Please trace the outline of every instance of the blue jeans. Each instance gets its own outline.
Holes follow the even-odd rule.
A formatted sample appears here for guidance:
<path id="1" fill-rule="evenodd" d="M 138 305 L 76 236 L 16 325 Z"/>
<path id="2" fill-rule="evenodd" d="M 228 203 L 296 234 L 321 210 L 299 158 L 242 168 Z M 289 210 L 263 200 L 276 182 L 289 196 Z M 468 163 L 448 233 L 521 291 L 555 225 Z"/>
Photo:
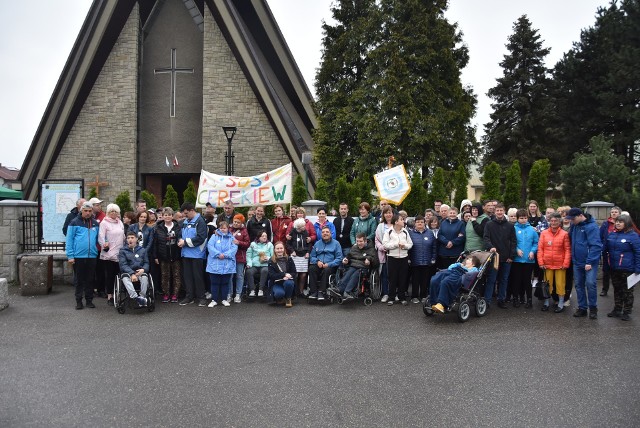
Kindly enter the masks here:
<path id="1" fill-rule="evenodd" d="M 578 267 L 574 265 L 573 269 L 575 289 L 577 297 L 579 309 L 597 309 L 597 281 L 596 283 L 598 267 L 596 263 L 590 271 L 585 271 L 584 266 Z"/>
<path id="2" fill-rule="evenodd" d="M 338 285 L 338 287 L 341 293 L 350 293 L 357 287 L 360 271 L 367 270 L 354 267 L 347 268 Z"/>
<path id="3" fill-rule="evenodd" d="M 505 300 L 509 276 L 511 268 L 511 263 L 504 262 L 500 262 L 497 272 L 492 266 L 488 274 L 484 296 L 487 303 L 491 303 L 493 292 L 496 282 L 498 283 L 498 294 L 497 301 L 502 302 Z"/>
<path id="4" fill-rule="evenodd" d="M 244 279 L 243 273 L 244 269 L 245 263 L 236 261 L 236 274 L 234 275 L 231 275 L 229 283 L 229 295 L 233 294 L 233 288 L 234 276 L 235 276 L 235 286 L 236 294 L 241 295 L 243 291 Z"/>
<path id="5" fill-rule="evenodd" d="M 286 280 L 284 281 L 279 281 L 273 283 L 272 293 L 275 300 L 280 300 L 284 298 L 291 298 L 293 294 L 294 286 L 294 280 Z"/>

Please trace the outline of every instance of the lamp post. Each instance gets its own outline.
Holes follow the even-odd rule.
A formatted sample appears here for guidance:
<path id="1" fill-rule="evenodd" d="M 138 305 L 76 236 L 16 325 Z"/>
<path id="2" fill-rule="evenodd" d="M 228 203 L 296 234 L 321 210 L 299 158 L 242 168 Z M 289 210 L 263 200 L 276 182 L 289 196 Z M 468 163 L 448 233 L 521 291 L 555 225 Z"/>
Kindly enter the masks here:
<path id="1" fill-rule="evenodd" d="M 303 152 L 302 155 L 301 162 L 302 160 L 303 167 L 305 174 L 305 186 L 307 193 L 308 197 L 310 194 L 308 188 L 308 173 L 307 169 L 310 164 L 311 164 L 312 160 L 312 156 L 311 152 Z"/>
<path id="2" fill-rule="evenodd" d="M 223 126 L 222 128 L 224 132 L 227 139 L 228 145 L 227 153 L 225 155 L 225 175 L 230 176 L 234 174 L 234 154 L 232 151 L 232 141 L 235 135 L 237 128 L 233 127 Z"/>

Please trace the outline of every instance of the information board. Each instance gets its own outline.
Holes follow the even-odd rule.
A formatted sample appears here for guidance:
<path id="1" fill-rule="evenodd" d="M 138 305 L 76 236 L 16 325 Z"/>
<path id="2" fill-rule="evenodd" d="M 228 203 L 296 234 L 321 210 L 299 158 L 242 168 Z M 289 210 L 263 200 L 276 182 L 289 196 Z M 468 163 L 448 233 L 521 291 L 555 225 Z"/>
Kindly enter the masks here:
<path id="1" fill-rule="evenodd" d="M 41 191 L 40 196 L 42 215 L 42 237 L 44 242 L 64 242 L 66 238 L 63 233 L 62 230 L 66 217 L 72 209 L 76 206 L 76 202 L 81 196 L 82 185 L 81 182 L 43 182 L 41 185 Z"/>

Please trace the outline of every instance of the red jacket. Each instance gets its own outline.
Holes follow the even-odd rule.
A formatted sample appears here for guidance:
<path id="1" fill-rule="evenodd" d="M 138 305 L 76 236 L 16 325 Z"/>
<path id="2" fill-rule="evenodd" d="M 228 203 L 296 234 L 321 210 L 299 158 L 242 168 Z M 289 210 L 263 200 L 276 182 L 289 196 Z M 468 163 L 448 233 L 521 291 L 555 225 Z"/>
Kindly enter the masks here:
<path id="1" fill-rule="evenodd" d="M 238 241 L 238 247 L 235 258 L 237 263 L 246 263 L 246 252 L 250 245 L 250 241 L 248 233 L 245 227 L 235 228 L 231 227 L 230 231 L 234 239 Z"/>
<path id="2" fill-rule="evenodd" d="M 274 244 L 279 241 L 286 245 L 286 237 L 288 230 L 289 224 L 293 222 L 290 217 L 286 216 L 278 217 L 271 220 L 272 225 L 273 239 Z"/>
<path id="3" fill-rule="evenodd" d="M 316 232 L 314 226 L 309 220 L 305 218 L 305 227 L 311 240 L 310 243 L 312 245 L 314 244 L 317 238 Z M 293 225 L 294 221 L 291 221 L 291 222 L 288 227 L 287 234 L 290 236 L 294 226 Z"/>
<path id="4" fill-rule="evenodd" d="M 539 265 L 549 269 L 565 269 L 569 268 L 571 261 L 571 250 L 569 234 L 561 228 L 558 228 L 555 233 L 550 228 L 544 230 L 541 234 L 539 239 L 537 256 Z"/>

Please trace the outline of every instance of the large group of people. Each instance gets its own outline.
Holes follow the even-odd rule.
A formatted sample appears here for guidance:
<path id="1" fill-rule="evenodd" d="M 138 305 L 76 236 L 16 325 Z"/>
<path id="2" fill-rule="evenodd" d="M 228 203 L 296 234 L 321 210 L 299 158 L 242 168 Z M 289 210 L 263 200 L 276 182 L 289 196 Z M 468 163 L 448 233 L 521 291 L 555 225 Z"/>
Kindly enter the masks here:
<path id="1" fill-rule="evenodd" d="M 104 298 L 113 306 L 113 278 L 120 275 L 129 297 L 140 306 L 147 305 L 146 292 L 150 276 L 164 303 L 195 304 L 203 307 L 230 306 L 243 300 L 269 297 L 289 308 L 296 297 L 322 301 L 332 296 L 349 300 L 357 298 L 356 284 L 361 272 L 374 269 L 379 272 L 382 303 L 388 305 L 430 302 L 435 313 L 444 313 L 467 276 L 479 268 L 478 258 L 461 256 L 481 250 L 494 253 L 495 262 L 489 265 L 483 293 L 489 308 L 495 298 L 498 308 L 533 307 L 533 287 L 548 282 L 551 294 L 541 297 L 541 310 L 561 313 L 569 306 L 571 293 L 575 291 L 577 306 L 574 316 L 596 319 L 598 312 L 597 272 L 602 262 L 603 284 L 600 296 L 606 296 L 612 283 L 615 303 L 608 316 L 628 320 L 633 307 L 633 288 L 626 285 L 631 274 L 640 274 L 640 235 L 629 215 L 614 206 L 600 228 L 590 214 L 571 207 L 547 208 L 543 215 L 536 201 L 529 201 L 526 208 L 506 207 L 494 199 L 480 203 L 464 200 L 459 209 L 439 201 L 422 215 L 410 218 L 383 200 L 375 211 L 366 201 L 359 204 L 357 217 L 350 217 L 348 204 L 341 203 L 334 221 L 327 219 L 327 208 L 318 208 L 316 222 L 309 221 L 304 208 L 296 207 L 274 206 L 274 219 L 267 219 L 264 206 L 251 207 L 246 218 L 227 200 L 219 214 L 209 203 L 202 214 L 188 201 L 176 213 L 170 208 L 148 209 L 144 200 L 136 201 L 136 212 L 121 213 L 118 205 L 108 204 L 104 214 L 101 199 L 79 200 L 64 224 L 67 257 L 74 269 L 76 308 L 95 307 L 94 296 Z M 331 286 L 330 277 L 340 268 L 339 281 Z"/>

